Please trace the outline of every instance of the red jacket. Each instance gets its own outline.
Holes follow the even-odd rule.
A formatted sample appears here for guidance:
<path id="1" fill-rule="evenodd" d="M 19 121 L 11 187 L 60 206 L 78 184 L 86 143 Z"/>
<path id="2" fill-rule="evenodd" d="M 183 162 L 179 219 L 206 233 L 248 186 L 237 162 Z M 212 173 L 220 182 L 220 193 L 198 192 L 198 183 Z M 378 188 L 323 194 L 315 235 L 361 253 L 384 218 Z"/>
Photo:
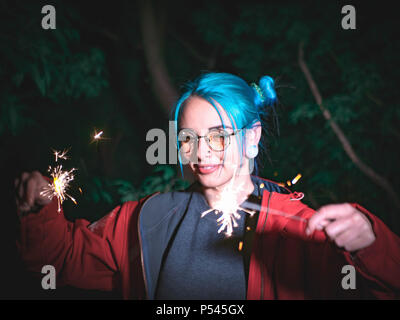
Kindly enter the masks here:
<path id="1" fill-rule="evenodd" d="M 305 222 L 274 214 L 274 212 L 284 212 L 288 215 L 308 219 L 313 215 L 314 211 L 299 201 L 294 194 L 283 194 L 264 190 L 262 205 L 256 230 L 251 257 L 248 284 L 247 299 L 377 298 L 391 299 L 400 297 L 400 238 L 390 231 L 381 220 L 360 206 L 353 204 L 370 219 L 377 239 L 370 246 L 359 251 L 353 256 L 348 252 L 337 248 L 320 230 L 309 236 L 305 236 Z M 162 246 L 156 250 L 152 248 L 169 238 L 167 230 L 171 224 L 161 223 L 159 217 L 164 217 L 164 211 L 152 216 L 146 212 L 146 219 L 141 218 L 145 201 L 127 202 L 117 207 L 97 222 L 91 223 L 83 219 L 70 222 L 64 218 L 63 212 L 58 213 L 56 199 L 36 213 L 30 213 L 20 219 L 20 238 L 16 241 L 22 258 L 28 270 L 43 276 L 40 272 L 44 265 L 54 265 L 57 276 L 57 286 L 68 285 L 84 289 L 101 290 L 119 290 L 124 298 L 143 299 L 154 297 L 154 283 L 157 279 L 157 256 L 162 256 Z M 341 283 L 346 274 L 342 273 L 343 266 L 351 264 L 356 267 L 356 289 L 343 290 Z M 176 210 L 171 212 L 165 219 L 172 219 Z M 167 237 L 158 243 L 157 237 Z"/>

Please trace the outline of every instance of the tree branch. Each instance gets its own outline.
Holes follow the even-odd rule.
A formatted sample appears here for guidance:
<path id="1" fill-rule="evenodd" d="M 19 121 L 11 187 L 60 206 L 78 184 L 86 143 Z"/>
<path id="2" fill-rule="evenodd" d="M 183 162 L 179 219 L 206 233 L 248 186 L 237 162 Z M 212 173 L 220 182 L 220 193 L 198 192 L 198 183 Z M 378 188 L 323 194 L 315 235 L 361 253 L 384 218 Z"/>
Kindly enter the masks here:
<path id="1" fill-rule="evenodd" d="M 201 54 L 187 41 L 177 34 L 174 30 L 170 29 L 169 28 L 168 32 L 171 36 L 174 39 L 184 48 L 185 48 L 190 55 L 197 60 L 207 67 L 207 69 L 211 69 L 215 67 L 216 56 L 218 49 L 217 47 L 214 48 L 210 57 L 207 57 Z"/>
<path id="2" fill-rule="evenodd" d="M 178 96 L 175 88 L 170 79 L 162 54 L 162 39 L 158 25 L 155 16 L 151 1 L 142 0 L 139 4 L 140 14 L 140 23 L 143 41 L 144 52 L 147 63 L 148 69 L 152 79 L 152 86 L 156 96 L 164 110 L 165 110 L 168 115 L 172 106 L 177 100 Z"/>
<path id="3" fill-rule="evenodd" d="M 322 97 L 304 59 L 303 47 L 303 43 L 300 43 L 299 47 L 298 62 L 301 69 L 306 79 L 312 93 L 324 117 L 327 121 L 341 143 L 344 150 L 354 164 L 368 177 L 376 184 L 385 190 L 397 208 L 400 208 L 400 201 L 395 191 L 387 179 L 376 172 L 359 158 L 346 136 L 340 127 L 332 118 L 330 111 L 324 107 Z"/>

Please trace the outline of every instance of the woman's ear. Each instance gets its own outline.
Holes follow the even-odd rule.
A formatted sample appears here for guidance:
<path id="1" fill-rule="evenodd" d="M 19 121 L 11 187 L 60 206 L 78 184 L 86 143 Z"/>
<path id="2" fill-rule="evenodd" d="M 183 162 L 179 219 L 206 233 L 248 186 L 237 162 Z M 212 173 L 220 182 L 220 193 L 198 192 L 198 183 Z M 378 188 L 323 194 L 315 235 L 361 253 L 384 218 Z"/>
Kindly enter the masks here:
<path id="1" fill-rule="evenodd" d="M 254 123 L 252 127 L 246 130 L 246 144 L 247 146 L 254 145 L 258 146 L 261 137 L 262 129 L 261 124 L 258 120 L 256 123 Z"/>
<path id="2" fill-rule="evenodd" d="M 247 129 L 246 129 L 244 150 L 245 154 L 248 159 L 253 159 L 257 156 L 259 151 L 258 146 L 261 137 L 262 127 L 261 129 L 261 124 L 258 120 L 257 122 L 253 124 L 251 128 Z"/>

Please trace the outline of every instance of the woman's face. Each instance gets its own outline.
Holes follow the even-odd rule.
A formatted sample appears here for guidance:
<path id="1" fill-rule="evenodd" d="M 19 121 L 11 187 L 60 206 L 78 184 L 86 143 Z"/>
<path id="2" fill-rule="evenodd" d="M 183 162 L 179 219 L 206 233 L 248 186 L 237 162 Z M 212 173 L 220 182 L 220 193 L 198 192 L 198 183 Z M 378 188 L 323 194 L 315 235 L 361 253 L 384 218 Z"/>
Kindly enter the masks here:
<path id="1" fill-rule="evenodd" d="M 229 136 L 230 141 L 229 145 L 222 151 L 216 151 L 210 148 L 203 137 L 198 142 L 197 148 L 192 149 L 194 154 L 191 152 L 188 165 L 196 178 L 204 187 L 209 188 L 221 187 L 231 180 L 235 172 L 235 168 L 238 168 L 240 164 L 240 155 L 237 144 L 236 135 Z M 207 100 L 194 96 L 189 98 L 182 111 L 179 124 L 180 130 L 189 129 L 199 136 L 207 135 L 212 130 L 225 130 L 229 134 L 234 132 L 234 127 L 222 107 L 215 103 L 223 120 L 226 129 L 224 129 L 221 119 L 214 107 Z M 196 139 L 193 144 L 197 144 Z"/>

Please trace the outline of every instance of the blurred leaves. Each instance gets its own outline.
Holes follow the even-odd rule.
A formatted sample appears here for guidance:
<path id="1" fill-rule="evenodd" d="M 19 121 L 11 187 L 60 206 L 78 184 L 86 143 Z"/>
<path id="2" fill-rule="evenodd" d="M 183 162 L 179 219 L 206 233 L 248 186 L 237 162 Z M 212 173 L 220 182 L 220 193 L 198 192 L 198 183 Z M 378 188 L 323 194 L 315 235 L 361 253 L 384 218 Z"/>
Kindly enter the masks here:
<path id="1" fill-rule="evenodd" d="M 314 118 L 315 116 L 320 115 L 320 110 L 318 106 L 318 105 L 311 103 L 304 103 L 295 108 L 290 114 L 290 120 L 293 124 L 297 124 L 300 120 L 305 122 Z"/>
<path id="2" fill-rule="evenodd" d="M 91 180 L 86 188 L 86 197 L 95 204 L 102 203 L 106 205 L 114 204 L 115 205 L 129 201 L 136 201 L 155 192 L 166 192 L 182 190 L 189 186 L 187 181 L 185 181 L 176 177 L 176 170 L 174 167 L 166 165 L 159 165 L 154 168 L 153 172 L 144 179 L 138 186 L 134 186 L 132 182 L 122 179 L 109 179 L 102 177 L 95 177 Z"/>
<path id="3" fill-rule="evenodd" d="M 8 1 L 9 10 L 3 10 L 0 15 L 0 27 L 3 39 L 0 43 L 0 54 L 4 68 L 1 70 L 2 90 L 0 97 L 2 103 L 1 107 L 0 134 L 10 133 L 15 136 L 19 131 L 36 122 L 34 116 L 24 111 L 39 97 L 49 100 L 54 103 L 61 104 L 66 101 L 77 99 L 82 97 L 89 98 L 98 96 L 102 90 L 108 86 L 108 82 L 105 68 L 105 57 L 101 49 L 88 47 L 79 42 L 80 38 L 79 31 L 72 25 L 77 22 L 70 18 L 76 16 L 71 8 L 58 3 L 57 23 L 63 27 L 53 30 L 43 30 L 40 25 L 40 3 L 25 3 Z"/>
<path id="4" fill-rule="evenodd" d="M 13 95 L 5 95 L 0 96 L 0 137 L 4 132 L 9 132 L 13 135 L 15 135 L 26 126 L 28 126 L 34 123 L 34 120 L 25 116 L 24 113 L 26 106 L 22 104 L 17 96 Z"/>
<path id="5" fill-rule="evenodd" d="M 111 190 L 110 189 L 110 182 L 105 179 L 101 177 L 93 177 L 86 188 L 85 187 L 86 191 L 85 193 L 88 200 L 96 204 L 100 203 L 100 204 L 104 203 L 102 204 L 110 205 L 114 203 L 114 201 Z"/>

